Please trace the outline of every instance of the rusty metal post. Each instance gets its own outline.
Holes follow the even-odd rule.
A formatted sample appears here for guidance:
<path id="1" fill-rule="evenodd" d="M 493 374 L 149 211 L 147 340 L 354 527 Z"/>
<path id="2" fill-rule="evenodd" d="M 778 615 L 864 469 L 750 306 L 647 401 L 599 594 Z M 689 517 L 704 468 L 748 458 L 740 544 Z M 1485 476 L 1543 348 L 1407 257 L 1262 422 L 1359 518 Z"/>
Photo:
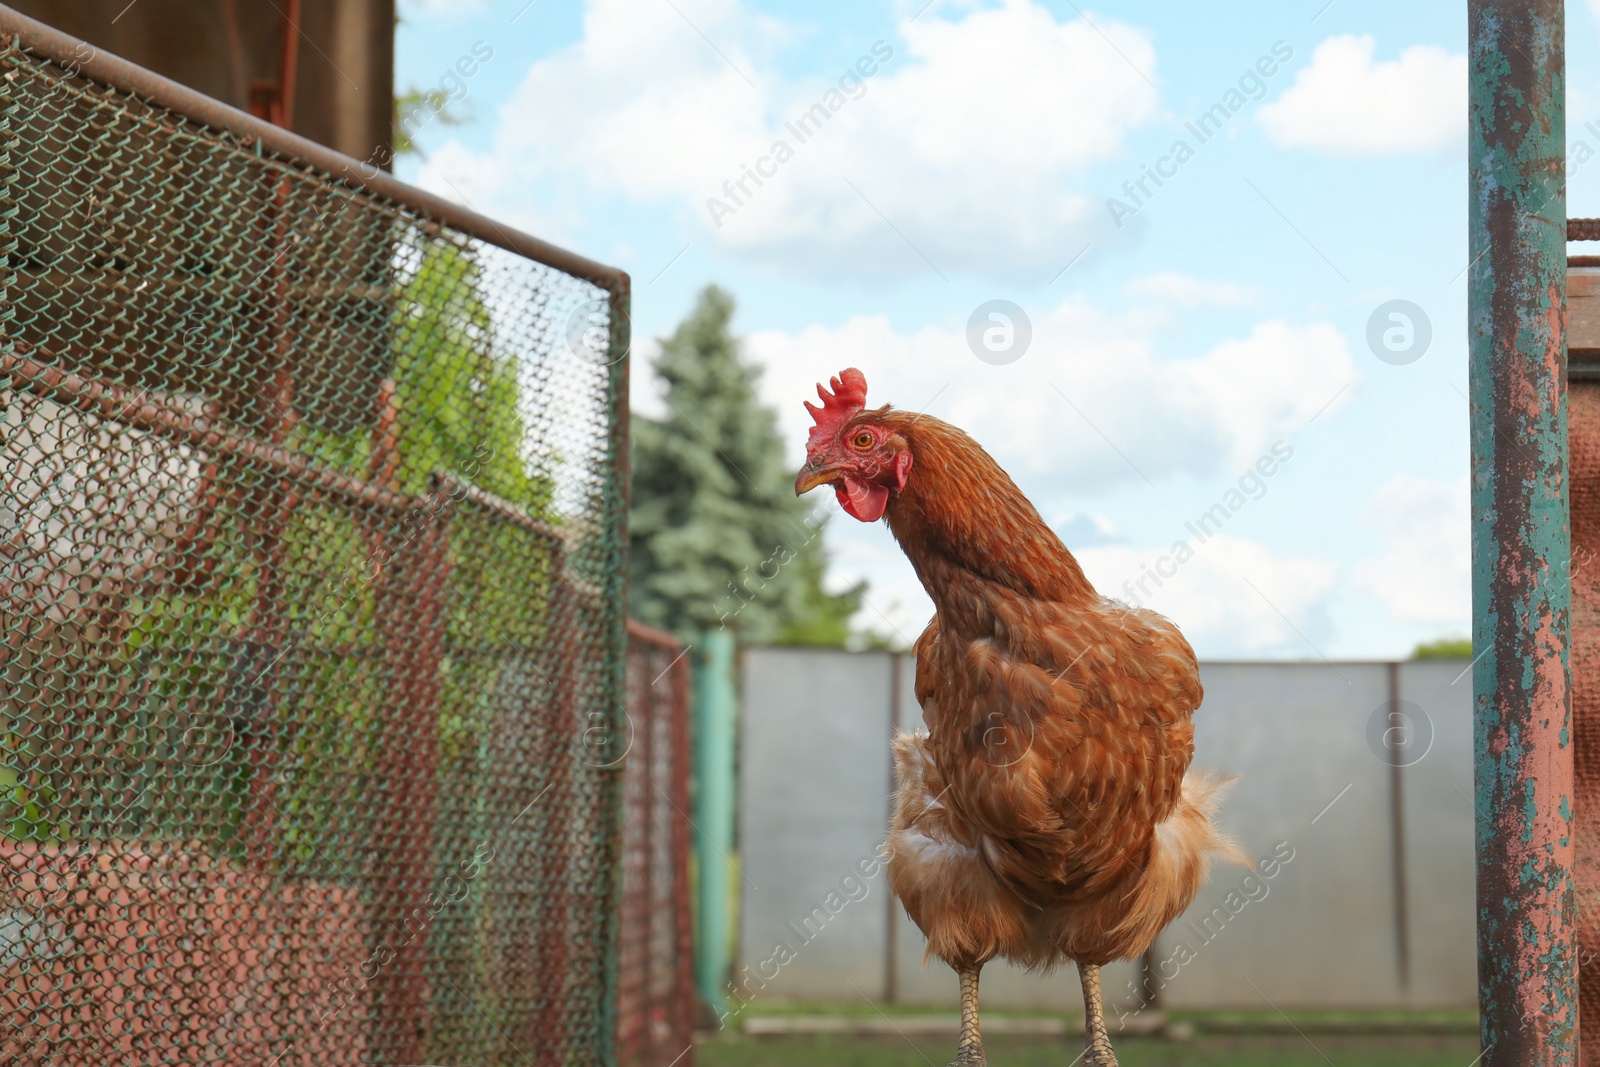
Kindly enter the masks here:
<path id="1" fill-rule="evenodd" d="M 1565 345 L 1565 121 L 1563 0 L 1469 0 L 1469 214 L 1474 646 L 1482 653 L 1474 669 L 1479 1004 L 1485 1067 L 1575 1064 L 1578 1019 L 1572 814 L 1573 763 L 1570 739 L 1569 613 L 1571 600 Z"/>

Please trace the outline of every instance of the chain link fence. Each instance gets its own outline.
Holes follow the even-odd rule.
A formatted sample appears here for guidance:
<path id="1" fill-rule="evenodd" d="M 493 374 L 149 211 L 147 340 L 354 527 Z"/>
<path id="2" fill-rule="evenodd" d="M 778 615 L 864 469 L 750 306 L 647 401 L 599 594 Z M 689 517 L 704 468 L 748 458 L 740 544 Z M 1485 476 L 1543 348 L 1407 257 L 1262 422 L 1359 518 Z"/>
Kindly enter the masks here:
<path id="1" fill-rule="evenodd" d="M 0 1062 L 23 1064 L 611 1064 L 615 1058 L 626 739 L 622 567 L 626 425 L 627 278 L 413 189 L 0 9 L 0 886 Z"/>

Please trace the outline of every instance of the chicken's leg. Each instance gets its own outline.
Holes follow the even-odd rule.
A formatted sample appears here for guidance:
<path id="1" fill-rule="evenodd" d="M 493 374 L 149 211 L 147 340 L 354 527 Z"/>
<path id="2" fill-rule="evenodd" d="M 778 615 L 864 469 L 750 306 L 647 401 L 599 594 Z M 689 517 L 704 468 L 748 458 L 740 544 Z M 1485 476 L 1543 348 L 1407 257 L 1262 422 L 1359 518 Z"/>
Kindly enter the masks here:
<path id="1" fill-rule="evenodd" d="M 948 1067 L 985 1067 L 986 1060 L 982 1047 L 979 1025 L 978 991 L 981 963 L 967 967 L 958 968 L 962 1001 L 961 1026 L 957 1058 Z"/>
<path id="2" fill-rule="evenodd" d="M 1081 1061 L 1083 1067 L 1117 1067 L 1117 1061 L 1111 1046 L 1105 1023 L 1102 1003 L 1099 965 L 1078 963 L 1084 999 L 1086 1015 L 1086 1051 Z"/>

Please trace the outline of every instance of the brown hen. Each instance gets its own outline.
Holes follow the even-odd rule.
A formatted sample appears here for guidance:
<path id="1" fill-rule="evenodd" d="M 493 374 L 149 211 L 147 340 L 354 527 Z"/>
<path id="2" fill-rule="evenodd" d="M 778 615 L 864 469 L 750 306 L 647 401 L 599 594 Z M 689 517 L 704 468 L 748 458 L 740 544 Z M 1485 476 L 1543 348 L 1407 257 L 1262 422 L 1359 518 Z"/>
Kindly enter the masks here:
<path id="1" fill-rule="evenodd" d="M 1227 779 L 1190 774 L 1194 712 L 1203 698 L 1194 651 L 1165 617 L 1097 595 L 1073 556 L 996 462 L 963 431 L 929 416 L 865 407 L 866 379 L 850 368 L 822 389 L 796 493 L 830 483 L 847 513 L 867 523 L 884 516 L 937 608 L 935 617 L 916 643 L 916 691 L 927 732 L 901 733 L 893 743 L 898 785 L 889 833 L 891 885 L 939 958 L 961 976 L 962 1028 L 957 1065 L 984 1064 L 978 1024 L 977 979 L 983 964 L 996 957 L 1043 971 L 1072 959 L 1080 970 L 1087 1018 L 1085 1065 L 1114 1066 L 1098 985 L 1101 964 L 1141 956 L 1160 930 L 1185 910 L 1205 880 L 1212 857 L 1241 858 L 1211 820 Z"/>

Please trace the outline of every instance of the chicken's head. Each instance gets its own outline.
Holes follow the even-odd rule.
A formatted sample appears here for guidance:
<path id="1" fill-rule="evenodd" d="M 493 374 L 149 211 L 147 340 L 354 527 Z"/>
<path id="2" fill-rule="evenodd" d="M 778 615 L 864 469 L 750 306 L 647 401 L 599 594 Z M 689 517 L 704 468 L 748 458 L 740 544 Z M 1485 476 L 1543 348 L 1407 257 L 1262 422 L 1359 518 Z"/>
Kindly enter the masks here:
<path id="1" fill-rule="evenodd" d="M 808 437 L 806 465 L 797 474 L 795 489 L 798 496 L 822 484 L 832 484 L 843 509 L 862 522 L 872 522 L 883 516 L 891 493 L 904 489 L 912 467 L 912 456 L 907 438 L 883 419 L 890 409 L 865 410 L 866 383 L 861 371 L 850 367 L 831 380 L 830 389 L 818 384 L 821 407 L 806 403 L 815 424 Z"/>

